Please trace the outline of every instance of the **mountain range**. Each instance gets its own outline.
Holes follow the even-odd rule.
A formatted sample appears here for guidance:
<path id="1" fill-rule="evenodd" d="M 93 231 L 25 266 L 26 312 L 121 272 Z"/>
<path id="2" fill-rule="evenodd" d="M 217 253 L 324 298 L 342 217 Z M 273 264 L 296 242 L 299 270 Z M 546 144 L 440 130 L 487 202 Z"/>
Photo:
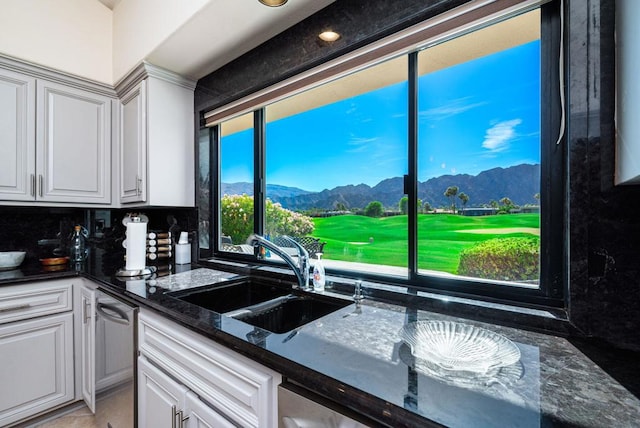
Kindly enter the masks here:
<path id="1" fill-rule="evenodd" d="M 540 166 L 536 164 L 521 164 L 505 168 L 495 168 L 481 172 L 477 175 L 462 174 L 438 176 L 418 184 L 418 198 L 434 207 L 449 206 L 450 201 L 443 195 L 449 186 L 458 186 L 458 193 L 463 192 L 470 197 L 466 207 L 479 206 L 508 197 L 517 205 L 532 204 L 539 203 L 533 196 L 540 192 Z M 394 177 L 382 181 L 372 187 L 365 184 L 339 186 L 332 189 L 326 189 L 320 192 L 312 192 L 293 187 L 267 184 L 267 195 L 272 201 L 281 203 L 283 207 L 293 210 L 306 210 L 314 208 L 329 210 L 335 209 L 342 204 L 347 208 L 364 208 L 370 201 L 379 201 L 386 207 L 396 207 L 403 196 L 403 177 Z M 253 183 L 221 183 L 222 194 L 253 194 Z M 460 206 L 460 199 L 455 202 Z"/>

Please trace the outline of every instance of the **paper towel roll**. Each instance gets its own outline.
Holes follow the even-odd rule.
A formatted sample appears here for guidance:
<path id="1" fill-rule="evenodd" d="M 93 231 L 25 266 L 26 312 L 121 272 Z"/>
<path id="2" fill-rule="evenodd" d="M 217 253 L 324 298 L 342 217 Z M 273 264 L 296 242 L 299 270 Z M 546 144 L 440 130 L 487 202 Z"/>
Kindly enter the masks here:
<path id="1" fill-rule="evenodd" d="M 127 243 L 126 250 L 126 270 L 137 270 L 144 269 L 146 264 L 145 262 L 146 246 L 147 226 L 147 222 L 139 222 L 131 221 L 126 224 L 126 239 Z"/>

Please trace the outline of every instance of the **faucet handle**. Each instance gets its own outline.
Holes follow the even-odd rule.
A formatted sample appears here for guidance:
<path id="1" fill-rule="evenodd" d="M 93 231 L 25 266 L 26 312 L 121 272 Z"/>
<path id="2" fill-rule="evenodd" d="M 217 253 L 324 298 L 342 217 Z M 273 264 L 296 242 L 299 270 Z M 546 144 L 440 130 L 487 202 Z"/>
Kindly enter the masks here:
<path id="1" fill-rule="evenodd" d="M 362 282 L 361 280 L 357 280 L 354 285 L 354 293 L 353 298 L 356 303 L 357 303 L 361 302 L 364 298 L 364 297 L 362 293 Z"/>

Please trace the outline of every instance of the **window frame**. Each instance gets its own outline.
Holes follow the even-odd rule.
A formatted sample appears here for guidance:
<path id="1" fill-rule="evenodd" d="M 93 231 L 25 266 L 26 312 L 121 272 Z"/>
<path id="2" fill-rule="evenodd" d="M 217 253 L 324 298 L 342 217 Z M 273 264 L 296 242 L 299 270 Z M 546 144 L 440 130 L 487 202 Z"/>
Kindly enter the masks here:
<path id="1" fill-rule="evenodd" d="M 420 274 L 418 270 L 417 177 L 417 135 L 418 131 L 417 62 L 418 47 L 413 45 L 409 51 L 405 45 L 402 53 L 408 56 L 409 102 L 408 139 L 408 173 L 405 177 L 405 192 L 409 201 L 408 226 L 408 277 L 402 278 L 397 276 L 327 268 L 327 274 L 338 277 L 363 279 L 406 287 L 420 291 L 498 302 L 510 302 L 529 306 L 562 307 L 565 303 L 567 281 L 566 260 L 567 256 L 565 216 L 566 208 L 565 135 L 561 131 L 565 113 L 560 94 L 564 89 L 561 76 L 563 30 L 560 15 L 561 1 L 533 1 L 501 12 L 501 17 L 492 16 L 490 24 L 539 7 L 541 11 L 541 107 L 540 218 L 540 283 L 537 289 L 518 287 L 517 284 L 505 286 L 484 280 L 455 279 Z M 204 115 L 203 124 L 219 123 L 253 110 L 254 119 L 254 196 L 254 224 L 254 233 L 262 233 L 264 222 L 264 198 L 266 194 L 265 159 L 266 121 L 265 106 L 288 96 L 301 92 L 309 87 L 307 74 L 303 73 L 292 86 L 278 85 L 265 95 L 263 91 Z M 224 252 L 219 249 L 220 223 L 220 139 L 217 125 L 210 127 L 211 159 L 211 175 L 218 178 L 211 181 L 212 208 L 209 251 L 203 252 L 200 256 L 256 262 L 279 266 L 277 262 L 257 259 L 255 255 Z M 387 51 L 390 43 L 382 43 L 381 54 L 371 60 L 374 49 L 365 51 L 366 61 L 355 67 L 346 67 L 349 61 L 339 60 L 315 72 L 315 87 L 398 55 L 397 48 L 393 55 Z M 467 31 L 478 28 L 472 24 Z M 563 237 L 561 243 L 557 242 L 557 237 Z M 458 30 L 455 37 L 465 32 Z M 430 29 L 443 23 L 435 23 Z M 443 24 L 451 25 L 446 19 Z"/>

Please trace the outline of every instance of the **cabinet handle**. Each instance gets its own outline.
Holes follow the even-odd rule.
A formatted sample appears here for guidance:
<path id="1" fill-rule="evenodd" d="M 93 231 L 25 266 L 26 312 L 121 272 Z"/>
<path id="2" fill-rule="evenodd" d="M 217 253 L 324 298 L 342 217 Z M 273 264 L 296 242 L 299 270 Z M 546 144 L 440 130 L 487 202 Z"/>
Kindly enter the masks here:
<path id="1" fill-rule="evenodd" d="M 184 413 L 181 409 L 178 413 L 179 420 L 180 422 L 180 427 L 178 428 L 184 428 L 184 422 L 189 419 L 189 416 L 184 417 Z"/>
<path id="2" fill-rule="evenodd" d="M 171 424 L 171 428 L 177 428 L 176 425 L 176 417 L 178 414 L 176 405 L 172 405 L 172 415 Z"/>
<path id="3" fill-rule="evenodd" d="M 39 196 L 42 197 L 43 197 L 43 178 L 42 174 L 39 174 Z"/>
<path id="4" fill-rule="evenodd" d="M 83 312 L 83 324 L 86 324 L 90 318 L 91 317 L 90 312 L 91 302 L 87 300 L 84 301 Z"/>
<path id="5" fill-rule="evenodd" d="M 142 179 L 140 176 L 136 175 L 136 189 L 137 195 L 141 195 L 142 191 Z"/>
<path id="6" fill-rule="evenodd" d="M 36 179 L 35 174 L 31 174 L 31 196 L 35 197 L 36 195 Z"/>
<path id="7" fill-rule="evenodd" d="M 30 308 L 32 306 L 29 304 L 22 304 L 10 307 L 0 308 L 0 313 L 8 312 L 13 311 L 19 310 L 26 309 Z"/>

